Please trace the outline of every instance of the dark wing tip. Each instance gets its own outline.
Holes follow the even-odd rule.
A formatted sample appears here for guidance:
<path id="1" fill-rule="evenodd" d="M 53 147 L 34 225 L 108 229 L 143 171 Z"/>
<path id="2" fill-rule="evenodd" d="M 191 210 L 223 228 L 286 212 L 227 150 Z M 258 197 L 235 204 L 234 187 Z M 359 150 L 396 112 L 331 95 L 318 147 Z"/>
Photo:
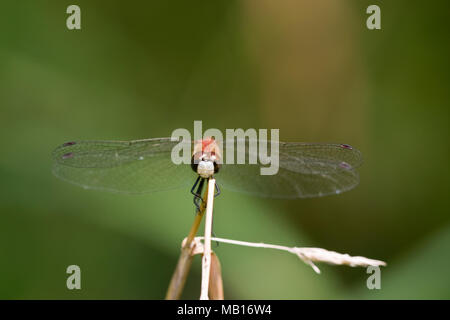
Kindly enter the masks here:
<path id="1" fill-rule="evenodd" d="M 363 161 L 363 158 L 361 153 L 359 150 L 348 144 L 339 144 L 338 147 L 345 151 L 346 157 L 344 160 L 346 162 L 354 168 L 357 168 L 362 165 Z"/>
<path id="2" fill-rule="evenodd" d="M 65 160 L 72 158 L 73 158 L 74 154 L 74 149 L 77 145 L 79 143 L 74 141 L 70 141 L 62 144 L 53 150 L 52 155 L 52 159 L 57 162 L 60 163 Z"/>

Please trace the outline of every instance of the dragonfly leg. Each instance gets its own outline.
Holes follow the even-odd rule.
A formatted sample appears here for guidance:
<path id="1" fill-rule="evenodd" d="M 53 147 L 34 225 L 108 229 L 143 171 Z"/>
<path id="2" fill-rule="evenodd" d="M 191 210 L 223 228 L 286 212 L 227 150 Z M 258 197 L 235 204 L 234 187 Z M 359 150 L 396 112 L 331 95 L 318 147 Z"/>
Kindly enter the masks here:
<path id="1" fill-rule="evenodd" d="M 216 192 L 214 196 L 215 197 L 219 196 L 221 193 L 221 191 L 217 183 L 215 183 L 215 186 Z"/>
<path id="2" fill-rule="evenodd" d="M 200 205 L 203 200 L 202 197 L 201 193 L 204 185 L 204 179 L 199 176 L 195 182 L 191 190 L 191 192 L 194 196 L 194 197 L 193 201 L 198 213 L 199 210 L 200 212 Z M 197 185 L 198 185 L 197 189 L 198 190 L 194 191 Z"/>
<path id="3" fill-rule="evenodd" d="M 201 178 L 202 177 L 198 176 L 193 186 L 194 187 L 192 187 L 190 192 L 195 196 L 197 195 L 194 191 L 194 190 L 198 183 Z"/>
<path id="4" fill-rule="evenodd" d="M 205 179 L 198 176 L 191 190 L 191 192 L 194 196 L 194 197 L 193 201 L 198 213 L 200 210 L 200 205 L 203 200 L 201 194 L 203 187 Z M 215 197 L 217 197 L 221 192 L 216 182 L 215 186 L 216 192 L 214 196 Z M 213 230 L 212 229 L 212 234 L 214 238 L 216 236 Z M 217 247 L 219 246 L 219 242 L 215 241 Z M 212 227 L 213 229 L 214 220 L 212 220 Z M 196 191 L 194 191 L 197 186 L 198 184 L 198 187 Z"/>
<path id="5" fill-rule="evenodd" d="M 195 196 L 193 201 L 196 208 L 196 212 L 197 214 L 200 210 L 200 207 L 201 199 L 197 197 L 196 198 Z"/>

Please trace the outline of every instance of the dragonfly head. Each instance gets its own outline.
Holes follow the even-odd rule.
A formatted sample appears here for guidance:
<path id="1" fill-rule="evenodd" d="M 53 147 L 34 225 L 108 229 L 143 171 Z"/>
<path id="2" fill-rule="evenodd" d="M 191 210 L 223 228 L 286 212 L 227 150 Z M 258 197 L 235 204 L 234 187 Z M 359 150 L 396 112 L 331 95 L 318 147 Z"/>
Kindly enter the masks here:
<path id="1" fill-rule="evenodd" d="M 194 172 L 196 172 L 200 177 L 205 178 L 209 178 L 219 171 L 220 165 L 220 151 L 214 140 L 214 139 L 209 138 L 197 142 L 194 146 L 194 150 L 191 161 L 191 166 Z"/>

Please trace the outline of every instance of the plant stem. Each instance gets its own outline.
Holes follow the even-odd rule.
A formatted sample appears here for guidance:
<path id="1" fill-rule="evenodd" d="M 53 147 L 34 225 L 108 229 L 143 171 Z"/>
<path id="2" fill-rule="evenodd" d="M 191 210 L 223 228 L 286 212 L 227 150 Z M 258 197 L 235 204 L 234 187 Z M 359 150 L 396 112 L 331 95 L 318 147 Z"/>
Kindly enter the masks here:
<path id="1" fill-rule="evenodd" d="M 217 256 L 213 251 L 211 254 L 211 267 L 209 287 L 209 296 L 210 300 L 224 300 L 223 284 L 221 268 L 220 262 Z"/>
<path id="2" fill-rule="evenodd" d="M 201 291 L 200 300 L 209 300 L 208 291 L 209 287 L 211 264 L 211 240 L 213 212 L 214 189 L 215 187 L 215 179 L 211 178 L 208 182 L 208 187 L 207 185 L 209 195 L 207 199 L 206 216 L 205 226 L 204 241 L 204 249 L 202 263 L 202 274 Z"/>
<path id="3" fill-rule="evenodd" d="M 196 215 L 188 236 L 181 249 L 181 253 L 175 270 L 172 276 L 167 293 L 165 299 L 168 300 L 175 300 L 179 299 L 183 290 L 192 262 L 193 256 L 191 250 L 192 250 L 191 246 L 196 235 L 205 211 L 208 191 L 207 187 L 200 207 L 200 209 Z"/>

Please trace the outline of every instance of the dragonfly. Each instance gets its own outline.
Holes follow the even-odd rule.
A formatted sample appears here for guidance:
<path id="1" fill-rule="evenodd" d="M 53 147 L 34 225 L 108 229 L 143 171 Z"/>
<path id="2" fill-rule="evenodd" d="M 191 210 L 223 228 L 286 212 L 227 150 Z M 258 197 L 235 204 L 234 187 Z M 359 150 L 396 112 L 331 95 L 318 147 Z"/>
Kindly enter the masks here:
<path id="1" fill-rule="evenodd" d="M 260 169 L 265 165 L 260 163 L 229 164 L 225 161 L 220 161 L 228 146 L 226 142 L 219 144 L 212 137 L 197 141 L 182 141 L 178 138 L 169 137 L 127 141 L 78 141 L 66 142 L 55 149 L 52 154 L 54 175 L 61 179 L 88 189 L 96 189 L 121 193 L 141 194 L 192 186 L 191 191 L 194 195 L 194 202 L 198 208 L 204 181 L 214 176 L 223 189 L 269 198 L 308 198 L 339 194 L 355 187 L 359 182 L 359 176 L 356 169 L 363 163 L 360 151 L 347 144 L 308 143 L 292 142 L 269 142 L 278 143 L 279 169 L 275 175 L 260 175 Z M 191 163 L 175 164 L 171 157 L 172 149 L 180 143 L 188 143 L 192 151 Z M 252 150 L 245 148 L 246 157 L 250 158 Z M 220 189 L 216 183 L 216 195 L 220 194 Z"/>

